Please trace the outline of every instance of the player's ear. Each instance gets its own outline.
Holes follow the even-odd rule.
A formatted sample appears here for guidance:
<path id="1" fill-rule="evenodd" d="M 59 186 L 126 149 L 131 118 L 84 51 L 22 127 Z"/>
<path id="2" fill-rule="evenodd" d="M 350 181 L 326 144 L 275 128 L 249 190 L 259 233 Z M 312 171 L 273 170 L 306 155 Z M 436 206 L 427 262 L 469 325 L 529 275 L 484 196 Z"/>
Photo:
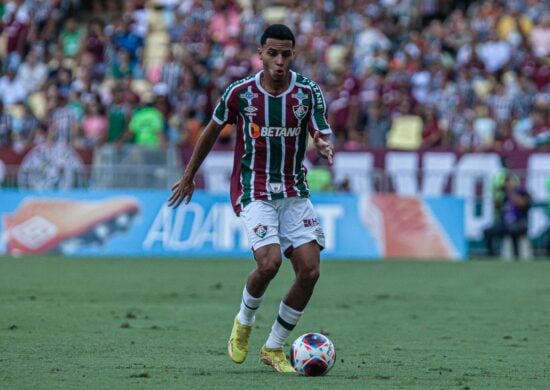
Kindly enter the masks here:
<path id="1" fill-rule="evenodd" d="M 262 47 L 258 47 L 257 50 L 258 55 L 261 57 L 262 51 Z"/>

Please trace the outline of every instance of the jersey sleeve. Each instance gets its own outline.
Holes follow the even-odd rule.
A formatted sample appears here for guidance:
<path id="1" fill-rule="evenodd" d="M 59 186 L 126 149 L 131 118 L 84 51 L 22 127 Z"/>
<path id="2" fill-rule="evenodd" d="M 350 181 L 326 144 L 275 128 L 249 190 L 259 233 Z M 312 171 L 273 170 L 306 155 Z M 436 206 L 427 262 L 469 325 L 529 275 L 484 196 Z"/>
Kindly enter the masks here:
<path id="1" fill-rule="evenodd" d="M 236 98 L 235 87 L 229 86 L 224 92 L 214 110 L 212 118 L 215 122 L 221 125 L 228 123 L 232 124 L 236 123 L 236 119 L 238 114 L 238 103 Z"/>
<path id="2" fill-rule="evenodd" d="M 315 132 L 319 131 L 322 134 L 328 135 L 332 134 L 332 130 L 328 122 L 327 117 L 327 109 L 326 102 L 324 98 L 323 94 L 319 86 L 314 82 L 310 80 L 310 84 L 312 91 L 313 96 L 312 99 L 312 113 L 310 117 L 309 130 L 310 134 L 313 136 Z"/>

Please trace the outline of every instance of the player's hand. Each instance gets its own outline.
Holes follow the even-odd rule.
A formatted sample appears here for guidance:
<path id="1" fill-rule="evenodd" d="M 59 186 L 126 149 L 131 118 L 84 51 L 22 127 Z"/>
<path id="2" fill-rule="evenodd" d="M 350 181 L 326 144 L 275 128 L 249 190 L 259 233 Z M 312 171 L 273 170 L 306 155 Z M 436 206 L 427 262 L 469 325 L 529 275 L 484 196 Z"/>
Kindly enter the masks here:
<path id="1" fill-rule="evenodd" d="M 168 207 L 176 208 L 182 203 L 180 202 L 185 201 L 185 205 L 189 203 L 192 197 L 195 187 L 195 183 L 193 179 L 187 179 L 185 176 L 172 186 L 172 193 L 168 200 Z"/>
<path id="2" fill-rule="evenodd" d="M 329 140 L 322 136 L 320 132 L 315 132 L 313 140 L 314 141 L 314 145 L 320 155 L 328 160 L 329 164 L 332 165 L 333 163 L 333 158 L 334 152 L 333 145 Z"/>

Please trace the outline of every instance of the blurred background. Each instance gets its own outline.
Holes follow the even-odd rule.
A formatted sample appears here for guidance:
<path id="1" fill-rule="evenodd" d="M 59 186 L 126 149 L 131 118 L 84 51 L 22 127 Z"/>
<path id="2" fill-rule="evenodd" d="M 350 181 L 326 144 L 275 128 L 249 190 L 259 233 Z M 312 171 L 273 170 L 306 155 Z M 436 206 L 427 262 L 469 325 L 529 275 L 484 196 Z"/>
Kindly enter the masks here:
<path id="1" fill-rule="evenodd" d="M 329 193 L 353 197 L 350 206 L 374 242 L 374 249 L 364 248 L 365 257 L 402 257 L 411 248 L 391 251 L 388 237 L 404 235 L 423 229 L 441 242 L 442 251 L 428 247 L 419 251 L 419 257 L 464 258 L 491 254 L 484 232 L 502 212 L 503 178 L 513 175 L 515 184 L 531 196 L 526 232 L 522 234 L 522 252 L 515 257 L 532 258 L 550 255 L 550 10 L 544 0 L 478 1 L 425 0 L 337 1 L 167 0 L 91 1 L 79 0 L 13 0 L 0 4 L 0 197 L 4 199 L 4 213 L 13 212 L 23 198 L 22 194 L 101 190 L 132 194 L 141 189 L 158 190 L 160 200 L 182 173 L 201 130 L 226 85 L 262 68 L 256 51 L 262 30 L 272 22 L 289 24 L 297 36 L 295 70 L 317 81 L 323 90 L 338 152 L 334 166 L 329 167 L 312 152 L 307 155 L 309 185 L 323 205 Z M 205 197 L 227 192 L 232 165 L 233 127 L 227 126 L 196 180 Z M 429 203 L 451 198 L 458 201 L 459 215 L 447 215 L 451 207 Z M 362 252 L 349 254 L 336 234 L 337 256 L 360 256 Z M 429 221 L 420 227 L 404 221 L 407 211 L 410 219 Z M 9 252 L 14 234 L 5 234 L 4 250 Z M 514 258 L 510 248 L 494 256 Z M 432 200 L 418 206 L 408 197 Z M 211 247 L 229 246 L 221 237 Z"/>

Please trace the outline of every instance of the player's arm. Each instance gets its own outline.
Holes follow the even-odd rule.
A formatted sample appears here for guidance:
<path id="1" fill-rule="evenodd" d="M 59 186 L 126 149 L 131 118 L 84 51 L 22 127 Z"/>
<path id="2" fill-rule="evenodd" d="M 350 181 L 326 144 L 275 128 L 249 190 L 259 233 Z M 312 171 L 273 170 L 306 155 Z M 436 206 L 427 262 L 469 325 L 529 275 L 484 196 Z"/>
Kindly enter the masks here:
<path id="1" fill-rule="evenodd" d="M 172 193 L 168 201 L 168 206 L 175 208 L 179 206 L 185 199 L 185 205 L 189 203 L 195 188 L 194 178 L 200 166 L 213 147 L 224 124 L 218 124 L 215 120 L 211 120 L 203 130 L 194 149 L 190 160 L 181 178 L 172 188 Z"/>
<path id="2" fill-rule="evenodd" d="M 330 140 L 332 133 L 332 131 L 327 118 L 327 106 L 321 90 L 316 83 L 311 82 L 311 86 L 314 93 L 312 108 L 309 124 L 309 131 L 313 139 L 313 144 L 320 156 L 327 159 L 330 165 L 332 165 L 334 151 L 332 142 Z"/>

